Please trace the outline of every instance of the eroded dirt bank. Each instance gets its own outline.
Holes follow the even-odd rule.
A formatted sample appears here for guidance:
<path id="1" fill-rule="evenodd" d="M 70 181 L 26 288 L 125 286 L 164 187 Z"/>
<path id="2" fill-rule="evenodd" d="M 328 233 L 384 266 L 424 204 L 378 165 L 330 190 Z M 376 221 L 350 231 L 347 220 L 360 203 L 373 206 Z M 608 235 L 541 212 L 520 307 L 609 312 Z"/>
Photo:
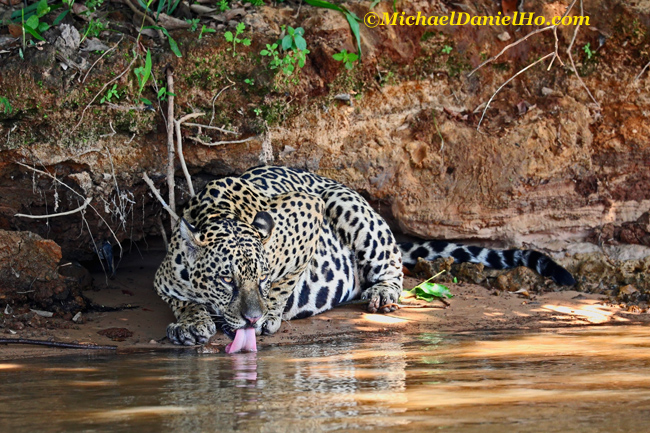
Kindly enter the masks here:
<path id="1" fill-rule="evenodd" d="M 156 97 L 164 83 L 165 67 L 174 67 L 176 117 L 195 112 L 206 113 L 193 121 L 233 130 L 234 134 L 183 126 L 184 154 L 196 188 L 215 177 L 237 174 L 259 163 L 281 164 L 308 169 L 340 181 L 362 192 L 399 231 L 423 237 L 491 241 L 498 246 L 534 247 L 549 252 L 579 276 L 579 290 L 604 294 L 614 301 L 630 302 L 642 311 L 647 308 L 650 189 L 650 73 L 642 68 L 648 61 L 650 2 L 584 1 L 584 10 L 592 22 L 578 31 L 572 51 L 579 76 L 572 71 L 565 51 L 574 33 L 574 27 L 559 28 L 560 57 L 548 71 L 548 62 L 534 66 L 505 86 L 495 98 L 477 132 L 483 108 L 498 87 L 523 68 L 555 49 L 552 31 L 533 36 L 469 77 L 470 70 L 536 28 L 531 26 L 455 27 L 360 27 L 363 62 L 348 71 L 331 54 L 357 49 L 344 15 L 295 3 L 255 7 L 235 3 L 226 20 L 200 18 L 216 31 L 199 36 L 187 29 L 170 31 L 183 53 L 179 59 L 157 35 L 145 36 L 136 50 L 143 56 L 131 64 L 138 25 L 131 23 L 131 10 L 115 1 L 105 19 L 116 31 L 99 33 L 98 40 L 115 49 L 102 58 L 99 53 L 74 50 L 66 53 L 79 68 L 61 67 L 61 28 L 55 26 L 43 35 L 46 41 L 19 54 L 20 41 L 11 41 L 0 55 L 0 94 L 12 107 L 0 112 L 0 231 L 12 246 L 27 238 L 38 248 L 50 248 L 41 274 L 16 272 L 18 252 L 5 247 L 0 277 L 0 303 L 44 309 L 66 319 L 87 307 L 82 295 L 90 282 L 82 269 L 57 266 L 72 259 L 87 260 L 107 240 L 119 256 L 119 246 L 160 234 L 161 224 L 169 230 L 167 216 L 141 179 L 146 171 L 165 194 L 167 102 Z M 288 82 L 275 74 L 259 51 L 282 35 L 282 25 L 302 26 L 310 53 L 301 74 Z M 467 4 L 435 1 L 397 2 L 404 13 L 445 14 L 464 11 L 475 15 L 494 14 L 503 9 L 499 2 L 484 0 Z M 149 84 L 141 95 L 153 101 L 153 110 L 141 103 L 134 67 L 143 67 L 145 50 L 152 52 L 154 84 Z M 251 46 L 239 46 L 235 57 L 223 35 L 241 21 Z M 571 2 L 525 2 L 526 11 L 552 16 Z M 188 199 L 188 189 L 176 160 L 176 196 L 180 207 Z M 85 212 L 49 219 L 28 219 L 16 213 L 39 215 L 70 211 L 85 206 Z M 104 84 L 120 76 L 114 83 L 119 97 L 100 104 Z M 372 2 L 356 1 L 344 3 L 359 16 L 364 16 Z M 61 23 L 83 30 L 84 23 L 70 14 Z M 249 139 L 245 142 L 206 147 L 199 143 Z M 390 2 L 380 2 L 375 11 L 390 12 Z M 577 76 L 582 79 L 596 101 L 590 98 Z M 532 284 L 532 295 L 544 289 Z M 11 29 L 0 27 L 3 38 Z"/>

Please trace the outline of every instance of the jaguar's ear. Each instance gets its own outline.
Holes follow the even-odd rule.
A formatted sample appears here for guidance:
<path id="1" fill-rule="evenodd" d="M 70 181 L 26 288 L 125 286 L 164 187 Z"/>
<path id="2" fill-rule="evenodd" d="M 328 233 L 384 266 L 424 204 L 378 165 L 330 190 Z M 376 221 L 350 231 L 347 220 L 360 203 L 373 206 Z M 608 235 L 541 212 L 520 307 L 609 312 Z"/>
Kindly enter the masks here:
<path id="1" fill-rule="evenodd" d="M 252 225 L 257 229 L 260 234 L 262 243 L 265 243 L 270 237 L 273 230 L 275 224 L 270 214 L 266 212 L 262 211 L 257 213 L 253 220 Z"/>
<path id="2" fill-rule="evenodd" d="M 204 244 L 200 239 L 198 230 L 184 218 L 181 218 L 180 226 L 179 228 L 182 241 L 185 247 L 191 252 L 193 252 Z"/>

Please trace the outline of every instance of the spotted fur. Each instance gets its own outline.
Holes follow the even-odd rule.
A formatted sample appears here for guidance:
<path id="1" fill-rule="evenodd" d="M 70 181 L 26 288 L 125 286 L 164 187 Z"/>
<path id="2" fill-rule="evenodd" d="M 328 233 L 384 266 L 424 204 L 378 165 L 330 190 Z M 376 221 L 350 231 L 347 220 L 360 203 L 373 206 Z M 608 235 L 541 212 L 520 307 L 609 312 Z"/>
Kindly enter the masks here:
<path id="1" fill-rule="evenodd" d="M 420 256 L 428 259 L 450 256 L 459 261 L 477 262 L 498 268 L 522 265 L 531 267 L 561 284 L 574 284 L 569 273 L 546 256 L 534 251 L 507 250 L 499 251 L 435 241 L 398 244 L 387 224 L 358 193 L 330 179 L 296 169 L 280 167 L 262 167 L 249 170 L 240 177 L 230 177 L 210 182 L 205 189 L 192 199 L 171 239 L 169 251 L 156 274 L 154 285 L 157 292 L 172 308 L 177 321 L 168 326 L 167 335 L 176 344 L 204 343 L 217 332 L 214 316 L 228 335 L 241 328 L 254 327 L 258 333 L 275 333 L 283 320 L 308 317 L 359 297 L 369 300 L 368 311 L 392 312 L 402 289 L 402 256 L 406 265 L 413 265 Z"/>

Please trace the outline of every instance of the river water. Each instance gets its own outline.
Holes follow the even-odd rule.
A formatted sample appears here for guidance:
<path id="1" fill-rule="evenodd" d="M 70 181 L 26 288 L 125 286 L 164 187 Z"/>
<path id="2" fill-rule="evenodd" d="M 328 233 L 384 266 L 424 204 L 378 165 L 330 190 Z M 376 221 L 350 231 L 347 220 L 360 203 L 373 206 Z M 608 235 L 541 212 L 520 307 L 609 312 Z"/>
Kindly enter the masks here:
<path id="1" fill-rule="evenodd" d="M 337 342 L 292 346 L 261 347 L 258 353 L 201 355 L 193 353 L 88 354 L 0 363 L 0 432 L 188 432 L 245 431 L 280 432 L 305 431 L 364 431 L 543 432 L 638 432 L 650 430 L 650 327 L 619 326 L 526 333 L 512 332 L 402 335 L 360 340 L 342 338 Z"/>

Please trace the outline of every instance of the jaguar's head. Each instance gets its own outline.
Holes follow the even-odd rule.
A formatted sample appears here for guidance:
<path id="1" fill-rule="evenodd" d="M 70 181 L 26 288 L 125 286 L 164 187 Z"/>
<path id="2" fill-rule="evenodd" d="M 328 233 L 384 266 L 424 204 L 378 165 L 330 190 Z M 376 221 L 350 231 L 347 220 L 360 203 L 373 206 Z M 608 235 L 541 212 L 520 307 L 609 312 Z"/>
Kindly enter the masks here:
<path id="1" fill-rule="evenodd" d="M 235 331 L 246 328 L 258 328 L 262 324 L 267 313 L 266 301 L 269 289 L 269 264 L 263 244 L 269 240 L 274 226 L 273 218 L 266 212 L 258 212 L 251 223 L 230 219 L 220 219 L 210 220 L 201 227 L 195 227 L 182 218 L 180 225 L 180 234 L 188 283 L 187 293 L 181 294 L 189 300 L 204 305 L 225 320 L 224 332 L 233 338 Z"/>

